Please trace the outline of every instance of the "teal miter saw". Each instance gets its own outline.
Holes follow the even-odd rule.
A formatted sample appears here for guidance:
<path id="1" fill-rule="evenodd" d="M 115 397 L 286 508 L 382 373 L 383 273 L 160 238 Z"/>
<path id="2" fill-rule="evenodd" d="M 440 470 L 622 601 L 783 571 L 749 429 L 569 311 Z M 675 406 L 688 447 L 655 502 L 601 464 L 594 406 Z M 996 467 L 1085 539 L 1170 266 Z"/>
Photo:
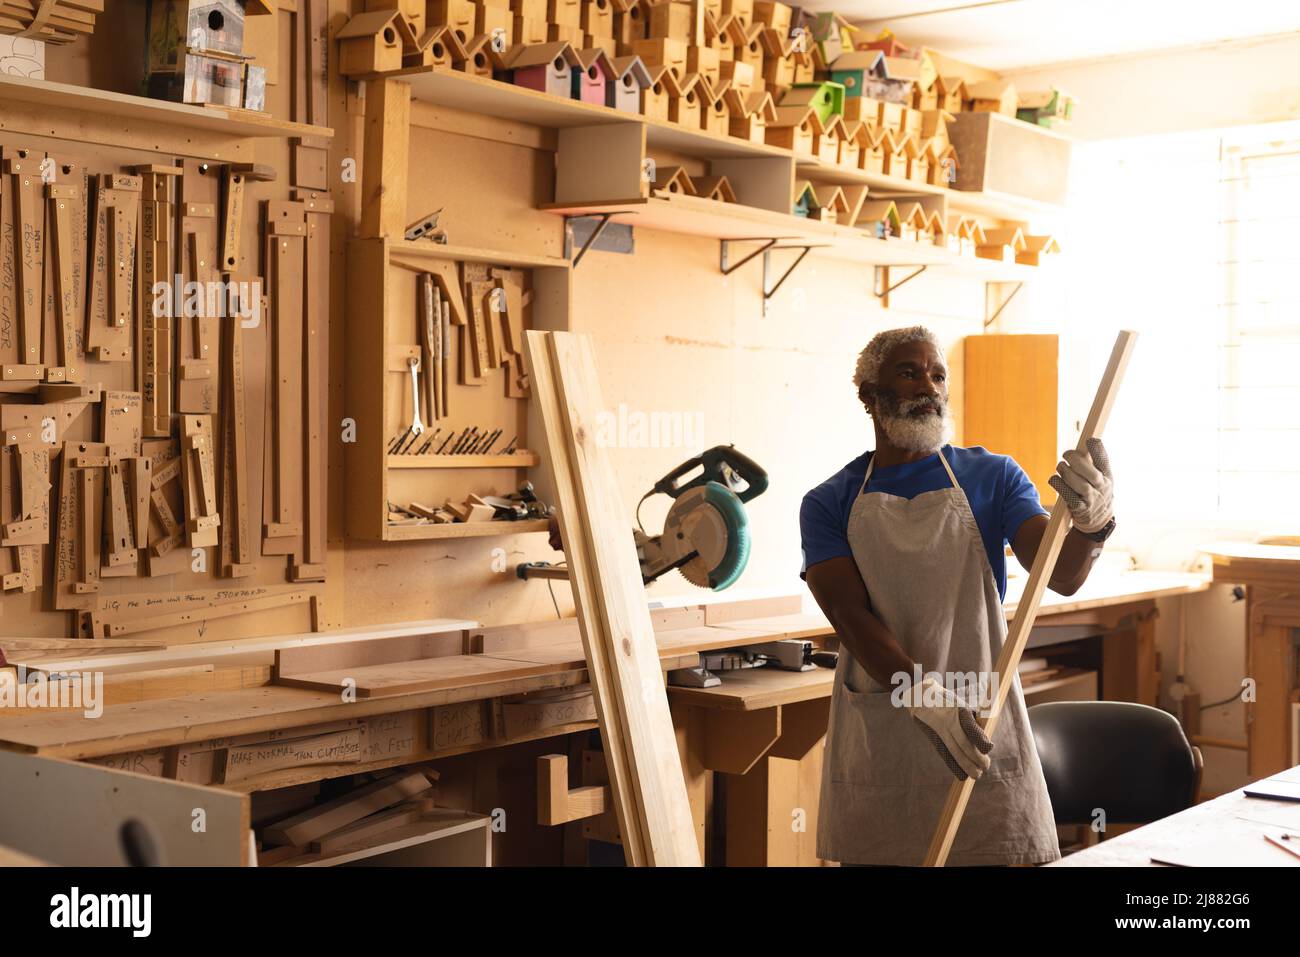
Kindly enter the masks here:
<path id="1" fill-rule="evenodd" d="M 750 551 L 750 532 L 744 504 L 768 489 L 768 476 L 763 468 L 732 446 L 717 446 L 685 462 L 660 479 L 638 504 L 638 528 L 633 532 L 645 585 L 676 569 L 692 584 L 717 591 L 727 588 L 738 579 L 748 563 Z M 639 520 L 640 505 L 655 494 L 665 494 L 674 500 L 665 519 L 663 531 L 656 536 L 647 535 Z M 568 569 L 545 563 L 530 563 L 517 566 L 519 578 L 568 578 Z M 688 480 L 683 478 L 697 469 L 701 471 Z"/>

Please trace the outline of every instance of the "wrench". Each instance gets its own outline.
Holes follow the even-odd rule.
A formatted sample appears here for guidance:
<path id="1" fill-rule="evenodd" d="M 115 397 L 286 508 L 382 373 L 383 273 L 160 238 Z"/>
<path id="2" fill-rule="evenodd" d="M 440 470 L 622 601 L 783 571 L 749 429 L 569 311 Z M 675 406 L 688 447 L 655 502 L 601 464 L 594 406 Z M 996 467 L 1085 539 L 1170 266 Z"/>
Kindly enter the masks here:
<path id="1" fill-rule="evenodd" d="M 420 417 L 420 400 L 418 372 L 419 360 L 414 357 L 408 357 L 407 363 L 411 374 L 413 405 L 413 417 L 410 432 L 417 436 L 423 433 L 424 427 Z"/>

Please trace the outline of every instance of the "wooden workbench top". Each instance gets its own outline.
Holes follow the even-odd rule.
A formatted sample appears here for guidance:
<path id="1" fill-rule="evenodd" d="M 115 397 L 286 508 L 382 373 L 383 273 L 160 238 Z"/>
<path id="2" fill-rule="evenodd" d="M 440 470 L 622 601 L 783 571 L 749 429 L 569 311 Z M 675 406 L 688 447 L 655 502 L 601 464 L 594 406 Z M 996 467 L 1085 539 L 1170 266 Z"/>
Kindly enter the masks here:
<path id="1" fill-rule="evenodd" d="M 1268 844 L 1262 832 L 1286 827 L 1300 832 L 1300 803 L 1249 798 L 1240 789 L 1202 803 L 1064 858 L 1049 866 L 1158 866 L 1153 859 L 1206 866 L 1300 866 L 1300 859 Z M 1293 769 L 1292 774 L 1300 774 L 1300 769 Z"/>
<path id="2" fill-rule="evenodd" d="M 669 700 L 693 706 L 726 710 L 753 711 L 829 696 L 834 682 L 835 670 L 819 667 L 807 672 L 795 672 L 766 666 L 757 668 L 719 672 L 720 685 L 710 688 L 669 687 Z"/>
<path id="3" fill-rule="evenodd" d="M 1064 596 L 1050 590 L 1045 591 L 1040 607 L 1039 618 L 1049 618 L 1054 614 L 1061 614 L 1207 590 L 1211 583 L 1210 577 L 1203 574 L 1139 570 L 1115 572 L 1102 569 L 1095 569 L 1084 584 L 1073 596 Z M 1008 581 L 1004 610 L 1008 619 L 1013 618 L 1028 576 L 1015 576 Z"/>

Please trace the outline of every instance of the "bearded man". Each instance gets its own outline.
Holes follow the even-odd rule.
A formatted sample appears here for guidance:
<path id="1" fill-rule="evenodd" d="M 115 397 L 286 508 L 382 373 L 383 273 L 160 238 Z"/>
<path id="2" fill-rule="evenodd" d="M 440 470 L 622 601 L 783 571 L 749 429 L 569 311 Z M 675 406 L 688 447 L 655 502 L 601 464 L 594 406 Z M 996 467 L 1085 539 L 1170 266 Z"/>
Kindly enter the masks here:
<path id="1" fill-rule="evenodd" d="M 992 696 L 996 659 L 1005 640 L 1006 542 L 1025 569 L 1033 566 L 1049 517 L 1024 470 L 1008 456 L 950 445 L 947 371 L 940 342 L 927 328 L 890 329 L 875 336 L 858 358 L 853 384 L 874 425 L 875 446 L 804 496 L 800 515 L 805 581 L 843 644 L 834 684 L 822 783 L 817 845 L 820 858 L 856 865 L 921 865 L 953 780 L 977 779 L 948 861 L 953 865 L 1042 864 L 1060 857 L 1052 810 L 1017 679 L 991 741 L 975 717 Z M 1091 439 L 1087 453 L 1066 451 L 1049 483 L 1068 504 L 1072 523 L 1047 587 L 1071 595 L 1082 585 L 1113 528 L 1113 486 L 1104 446 Z"/>

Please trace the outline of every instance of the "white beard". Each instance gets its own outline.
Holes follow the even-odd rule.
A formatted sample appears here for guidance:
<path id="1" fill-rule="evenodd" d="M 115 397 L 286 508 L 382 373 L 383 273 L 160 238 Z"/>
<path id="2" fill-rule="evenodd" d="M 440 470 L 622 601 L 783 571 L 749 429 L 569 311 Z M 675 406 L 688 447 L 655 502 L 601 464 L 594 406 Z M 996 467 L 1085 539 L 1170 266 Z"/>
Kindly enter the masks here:
<path id="1" fill-rule="evenodd" d="M 929 414 L 918 416 L 905 413 L 898 415 L 879 414 L 880 425 L 891 443 L 902 450 L 914 452 L 934 452 L 949 442 L 952 436 L 952 422 L 947 405 L 943 403 L 940 415 Z"/>

